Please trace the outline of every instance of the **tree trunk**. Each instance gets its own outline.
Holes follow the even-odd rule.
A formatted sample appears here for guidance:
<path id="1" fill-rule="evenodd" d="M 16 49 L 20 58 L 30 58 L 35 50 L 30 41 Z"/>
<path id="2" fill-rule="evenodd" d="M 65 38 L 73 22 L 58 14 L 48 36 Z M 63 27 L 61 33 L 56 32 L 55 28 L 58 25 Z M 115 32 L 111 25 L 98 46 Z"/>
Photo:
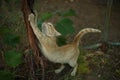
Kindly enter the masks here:
<path id="1" fill-rule="evenodd" d="M 30 75 L 32 79 L 32 80 L 36 80 L 34 73 L 34 67 L 33 69 L 34 65 L 33 62 L 35 62 L 35 63 L 38 69 L 39 68 L 40 68 L 39 64 L 41 64 L 42 70 L 42 80 L 44 80 L 44 67 L 43 60 L 41 56 L 41 53 L 38 47 L 35 35 L 34 34 L 32 29 L 28 20 L 28 15 L 31 13 L 33 13 L 33 8 L 34 0 L 22 0 L 22 10 L 24 18 L 25 24 L 27 31 L 27 32 L 29 43 L 30 46 L 33 51 L 33 53 L 34 57 L 32 59 L 31 55 L 27 57 L 29 65 L 27 65 L 31 68 L 29 68 L 31 72 L 30 71 L 31 74 Z"/>

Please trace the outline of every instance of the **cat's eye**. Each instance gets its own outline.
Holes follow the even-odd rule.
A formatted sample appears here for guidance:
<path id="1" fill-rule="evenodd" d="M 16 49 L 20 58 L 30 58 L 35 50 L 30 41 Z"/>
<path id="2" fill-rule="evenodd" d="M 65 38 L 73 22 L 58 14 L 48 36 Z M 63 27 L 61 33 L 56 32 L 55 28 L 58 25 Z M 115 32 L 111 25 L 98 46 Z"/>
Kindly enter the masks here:
<path id="1" fill-rule="evenodd" d="M 51 27 L 53 25 L 50 23 L 47 24 Z"/>

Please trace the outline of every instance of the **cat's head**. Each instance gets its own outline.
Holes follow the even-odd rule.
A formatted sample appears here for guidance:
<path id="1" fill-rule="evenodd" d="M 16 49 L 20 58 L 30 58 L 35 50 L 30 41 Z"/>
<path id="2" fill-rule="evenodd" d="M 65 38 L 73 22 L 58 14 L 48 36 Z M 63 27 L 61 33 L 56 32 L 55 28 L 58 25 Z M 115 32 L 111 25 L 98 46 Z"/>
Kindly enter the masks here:
<path id="1" fill-rule="evenodd" d="M 62 34 L 58 32 L 55 28 L 52 23 L 48 22 L 44 22 L 43 24 L 42 22 L 42 33 L 43 33 L 48 36 L 52 37 L 56 36 L 60 36 Z"/>

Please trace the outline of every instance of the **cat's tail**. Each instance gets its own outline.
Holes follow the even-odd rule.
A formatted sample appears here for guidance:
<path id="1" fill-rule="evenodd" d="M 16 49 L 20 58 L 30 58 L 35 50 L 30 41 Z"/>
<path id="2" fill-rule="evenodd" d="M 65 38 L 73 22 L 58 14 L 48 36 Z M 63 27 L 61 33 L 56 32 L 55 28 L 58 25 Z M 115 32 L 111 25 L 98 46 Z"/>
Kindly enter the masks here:
<path id="1" fill-rule="evenodd" d="M 90 28 L 87 28 L 83 29 L 80 31 L 79 32 L 74 38 L 73 43 L 77 45 L 78 46 L 79 46 L 79 42 L 82 37 L 86 34 L 92 32 L 92 33 L 97 32 L 102 32 L 98 29 Z"/>

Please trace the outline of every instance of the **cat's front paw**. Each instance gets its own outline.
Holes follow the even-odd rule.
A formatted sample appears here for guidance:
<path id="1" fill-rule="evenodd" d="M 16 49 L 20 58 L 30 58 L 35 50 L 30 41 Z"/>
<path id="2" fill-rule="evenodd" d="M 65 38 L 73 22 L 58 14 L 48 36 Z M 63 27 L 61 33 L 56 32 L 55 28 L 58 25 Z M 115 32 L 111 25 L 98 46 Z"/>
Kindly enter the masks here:
<path id="1" fill-rule="evenodd" d="M 34 19 L 35 17 L 33 13 L 32 13 L 28 15 L 28 21 L 34 21 Z"/>
<path id="2" fill-rule="evenodd" d="M 56 70 L 55 71 L 56 75 L 57 74 L 61 72 L 61 71 L 62 70 L 58 69 Z"/>

